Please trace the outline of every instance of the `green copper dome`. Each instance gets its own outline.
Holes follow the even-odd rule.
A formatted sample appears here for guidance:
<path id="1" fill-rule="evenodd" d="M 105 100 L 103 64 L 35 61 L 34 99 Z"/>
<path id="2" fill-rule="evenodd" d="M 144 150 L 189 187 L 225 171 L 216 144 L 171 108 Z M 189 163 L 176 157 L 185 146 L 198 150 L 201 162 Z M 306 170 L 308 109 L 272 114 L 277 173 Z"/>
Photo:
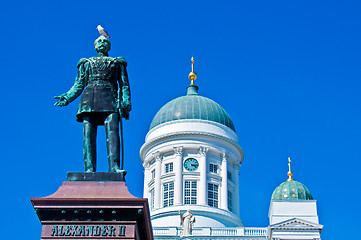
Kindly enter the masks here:
<path id="1" fill-rule="evenodd" d="M 272 195 L 272 200 L 313 200 L 313 198 L 310 192 L 306 187 L 305 185 L 299 182 L 292 179 L 293 180 L 288 180 L 279 185 L 274 191 Z"/>
<path id="2" fill-rule="evenodd" d="M 234 125 L 230 117 L 224 109 L 218 104 L 212 100 L 198 95 L 198 87 L 195 85 L 191 85 L 187 87 L 187 95 L 185 96 L 179 97 L 169 102 L 160 109 L 155 116 L 150 126 L 150 130 L 151 129 L 163 123 L 164 123 L 176 120 L 187 119 L 198 119 L 207 120 L 219 123 L 224 125 L 230 128 L 235 131 Z"/>

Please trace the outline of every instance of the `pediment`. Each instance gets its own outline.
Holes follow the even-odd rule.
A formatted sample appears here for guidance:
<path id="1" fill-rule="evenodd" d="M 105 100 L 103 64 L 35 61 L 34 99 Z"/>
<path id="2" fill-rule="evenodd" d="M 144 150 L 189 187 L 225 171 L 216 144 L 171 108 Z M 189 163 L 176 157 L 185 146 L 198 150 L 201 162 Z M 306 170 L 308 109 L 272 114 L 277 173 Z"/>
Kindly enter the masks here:
<path id="1" fill-rule="evenodd" d="M 294 218 L 276 224 L 270 225 L 271 230 L 272 229 L 285 230 L 320 230 L 324 227 L 322 225 L 313 223 L 308 221 L 296 218 Z"/>

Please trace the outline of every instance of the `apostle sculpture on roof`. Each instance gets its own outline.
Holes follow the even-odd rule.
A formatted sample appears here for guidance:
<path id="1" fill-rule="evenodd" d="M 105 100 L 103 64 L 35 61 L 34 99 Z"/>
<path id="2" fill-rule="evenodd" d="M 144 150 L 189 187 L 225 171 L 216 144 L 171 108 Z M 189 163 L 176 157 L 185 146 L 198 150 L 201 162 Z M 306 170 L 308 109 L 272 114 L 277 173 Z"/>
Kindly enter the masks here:
<path id="1" fill-rule="evenodd" d="M 180 224 L 182 228 L 181 236 L 187 236 L 192 235 L 193 225 L 195 222 L 195 218 L 192 214 L 189 208 L 183 215 L 182 215 L 180 211 L 179 210 L 180 220 L 181 220 Z"/>

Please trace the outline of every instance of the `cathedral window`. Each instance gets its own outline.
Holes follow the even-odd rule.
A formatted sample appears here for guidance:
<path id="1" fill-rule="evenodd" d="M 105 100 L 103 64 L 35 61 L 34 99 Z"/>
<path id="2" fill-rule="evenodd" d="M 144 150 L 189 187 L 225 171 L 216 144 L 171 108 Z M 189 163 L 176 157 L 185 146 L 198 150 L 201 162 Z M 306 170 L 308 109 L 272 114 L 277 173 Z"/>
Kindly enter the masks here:
<path id="1" fill-rule="evenodd" d="M 228 206 L 229 211 L 232 211 L 233 207 L 232 209 L 232 192 L 228 190 L 228 194 L 227 198 Z"/>
<path id="2" fill-rule="evenodd" d="M 184 184 L 184 204 L 197 204 L 197 181 L 193 181 L 195 180 L 191 181 L 185 181 Z"/>
<path id="3" fill-rule="evenodd" d="M 155 177 L 155 169 L 151 171 L 151 176 L 153 180 Z"/>
<path id="4" fill-rule="evenodd" d="M 229 171 L 227 171 L 227 178 L 230 180 L 232 180 L 232 173 Z"/>
<path id="5" fill-rule="evenodd" d="M 165 207 L 172 206 L 174 203 L 174 182 L 168 182 L 163 184 L 163 206 Z"/>
<path id="6" fill-rule="evenodd" d="M 165 164 L 165 173 L 173 172 L 173 163 L 167 163 L 169 164 Z"/>
<path id="7" fill-rule="evenodd" d="M 218 166 L 215 164 L 210 164 L 209 167 L 209 171 L 215 173 L 217 173 L 218 169 Z"/>
<path id="8" fill-rule="evenodd" d="M 208 183 L 208 205 L 212 207 L 218 207 L 218 185 L 212 183 Z"/>
<path id="9" fill-rule="evenodd" d="M 151 209 L 154 209 L 154 201 L 155 203 L 154 196 L 154 192 L 155 194 L 154 189 L 155 188 L 151 189 L 150 193 L 151 197 L 151 200 L 150 205 Z"/>

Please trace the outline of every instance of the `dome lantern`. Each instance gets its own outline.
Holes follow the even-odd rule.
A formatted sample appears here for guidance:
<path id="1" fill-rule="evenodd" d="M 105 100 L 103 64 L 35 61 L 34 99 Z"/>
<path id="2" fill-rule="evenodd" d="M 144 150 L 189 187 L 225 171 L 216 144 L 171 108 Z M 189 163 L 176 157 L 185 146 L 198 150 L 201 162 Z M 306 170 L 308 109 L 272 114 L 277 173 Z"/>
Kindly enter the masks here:
<path id="1" fill-rule="evenodd" d="M 228 114 L 219 104 L 212 100 L 208 98 L 199 95 L 198 92 L 199 87 L 194 84 L 194 80 L 198 77 L 194 71 L 194 59 L 192 56 L 192 70 L 189 74 L 189 79 L 191 80 L 191 84 L 187 88 L 187 94 L 178 98 L 174 99 L 163 106 L 157 113 L 153 119 L 150 126 L 150 130 L 161 124 L 171 122 L 171 121 L 195 119 L 200 120 L 205 120 L 219 123 L 229 128 L 235 132 L 235 128 L 232 120 Z"/>
<path id="2" fill-rule="evenodd" d="M 195 73 L 194 70 L 194 57 L 191 58 L 192 64 L 192 70 L 189 74 L 188 76 L 191 81 L 191 85 L 194 85 L 194 81 L 197 77 L 196 71 Z"/>

